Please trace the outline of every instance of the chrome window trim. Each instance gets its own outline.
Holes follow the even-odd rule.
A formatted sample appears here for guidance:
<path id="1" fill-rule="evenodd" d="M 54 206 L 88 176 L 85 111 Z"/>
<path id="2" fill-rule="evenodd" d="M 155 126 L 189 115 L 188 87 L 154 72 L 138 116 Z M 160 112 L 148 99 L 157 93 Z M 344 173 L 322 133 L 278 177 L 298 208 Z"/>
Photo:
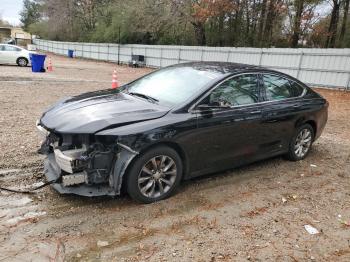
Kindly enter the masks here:
<path id="1" fill-rule="evenodd" d="M 220 108 L 212 111 L 222 111 L 227 112 L 232 109 L 238 109 L 243 107 L 247 107 L 257 105 L 261 105 L 269 103 L 276 103 L 297 99 L 304 97 L 307 92 L 307 88 L 306 88 L 298 83 L 298 82 L 277 73 L 273 72 L 245 72 L 247 73 L 242 73 L 234 75 L 224 79 L 214 86 L 204 94 L 200 97 L 198 101 L 189 107 L 188 112 L 191 113 L 196 113 L 202 111 L 194 108 L 206 98 L 208 94 L 209 94 L 215 89 L 223 83 L 235 77 L 241 76 L 242 75 L 253 74 L 257 75 L 258 80 L 259 88 L 260 90 L 261 86 L 261 82 L 260 84 L 259 81 L 263 81 L 263 79 L 259 79 L 259 75 L 267 74 L 271 74 L 287 79 L 289 82 L 292 81 L 299 85 L 303 88 L 303 92 L 300 96 L 288 98 L 283 99 L 279 100 L 263 101 L 255 103 L 242 105 L 238 105 L 225 108 Z"/>
<path id="2" fill-rule="evenodd" d="M 232 111 L 240 110 L 241 108 L 245 106 L 246 105 L 241 105 L 243 106 L 238 106 L 227 108 L 227 111 L 226 108 L 221 109 L 221 108 L 216 110 L 214 109 L 211 113 L 215 115 L 223 113 L 228 113 Z M 272 102 L 270 101 L 265 101 L 263 102 L 252 104 L 247 105 L 247 107 L 251 106 L 255 106 L 256 105 L 261 106 L 261 104 L 266 104 Z M 203 111 L 197 110 L 195 110 L 190 113 L 199 113 Z M 310 100 L 314 100 L 312 99 L 308 99 L 305 101 Z M 277 101 L 272 101 L 275 102 Z M 204 112 L 203 115 L 205 114 Z M 263 113 L 262 111 L 261 113 Z"/>

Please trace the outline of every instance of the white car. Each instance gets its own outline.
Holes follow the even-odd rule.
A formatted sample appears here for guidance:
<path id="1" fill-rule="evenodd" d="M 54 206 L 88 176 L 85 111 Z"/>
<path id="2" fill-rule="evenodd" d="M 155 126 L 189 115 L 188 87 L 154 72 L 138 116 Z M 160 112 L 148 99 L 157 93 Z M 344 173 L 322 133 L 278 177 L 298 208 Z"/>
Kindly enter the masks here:
<path id="1" fill-rule="evenodd" d="M 16 64 L 19 66 L 23 67 L 27 66 L 30 62 L 30 53 L 34 53 L 22 48 L 14 45 L 4 44 L 0 44 L 0 64 Z"/>

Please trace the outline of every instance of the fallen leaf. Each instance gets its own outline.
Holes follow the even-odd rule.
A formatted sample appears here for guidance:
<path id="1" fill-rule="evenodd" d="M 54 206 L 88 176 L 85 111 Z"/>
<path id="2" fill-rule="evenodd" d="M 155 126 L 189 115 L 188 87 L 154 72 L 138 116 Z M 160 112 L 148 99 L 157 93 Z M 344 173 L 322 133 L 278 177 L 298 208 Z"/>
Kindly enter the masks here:
<path id="1" fill-rule="evenodd" d="M 342 219 L 338 220 L 341 221 L 339 222 L 345 226 L 350 227 L 350 219 L 349 221 L 341 220 Z"/>

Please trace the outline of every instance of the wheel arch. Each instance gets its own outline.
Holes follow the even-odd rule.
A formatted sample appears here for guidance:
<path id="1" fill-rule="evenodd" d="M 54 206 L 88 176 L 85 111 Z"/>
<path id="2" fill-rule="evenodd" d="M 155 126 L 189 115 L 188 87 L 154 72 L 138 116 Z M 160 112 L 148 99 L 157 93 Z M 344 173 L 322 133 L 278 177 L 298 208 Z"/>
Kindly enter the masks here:
<path id="1" fill-rule="evenodd" d="M 298 128 L 303 125 L 305 124 L 309 124 L 313 129 L 314 133 L 314 137 L 316 137 L 317 131 L 317 124 L 315 120 L 311 119 L 300 118 L 296 123 L 295 127 Z"/>
<path id="2" fill-rule="evenodd" d="M 28 58 L 24 57 L 25 56 L 20 56 L 20 58 L 19 56 L 16 60 L 17 65 L 20 59 L 24 59 L 28 62 L 27 63 L 28 66 L 29 62 Z"/>
<path id="3" fill-rule="evenodd" d="M 125 170 L 123 178 L 121 182 L 121 189 L 124 193 L 125 192 L 125 188 L 128 175 L 131 167 L 135 162 L 138 158 L 138 156 L 139 156 L 152 149 L 157 147 L 164 146 L 168 147 L 174 150 L 179 156 L 182 162 L 183 168 L 182 180 L 186 179 L 186 177 L 188 173 L 188 167 L 189 169 L 188 160 L 186 154 L 182 147 L 177 143 L 173 141 L 158 141 L 160 142 L 153 143 L 145 147 L 144 147 L 139 151 L 137 156 L 133 158 L 127 166 Z"/>
<path id="4" fill-rule="evenodd" d="M 313 129 L 314 133 L 314 138 L 316 136 L 317 132 L 317 125 L 315 121 L 313 120 L 309 120 L 305 122 L 305 124 L 309 124 Z"/>

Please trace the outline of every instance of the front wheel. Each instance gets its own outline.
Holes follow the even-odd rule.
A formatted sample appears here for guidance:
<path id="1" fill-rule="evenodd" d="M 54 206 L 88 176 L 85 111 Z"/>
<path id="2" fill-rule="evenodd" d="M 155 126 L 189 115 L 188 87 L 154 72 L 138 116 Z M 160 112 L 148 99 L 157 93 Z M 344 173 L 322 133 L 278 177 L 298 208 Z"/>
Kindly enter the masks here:
<path id="1" fill-rule="evenodd" d="M 314 140 L 314 131 L 311 125 L 307 124 L 304 124 L 296 130 L 296 132 L 291 141 L 289 147 L 289 152 L 287 153 L 287 157 L 289 160 L 296 161 L 304 159 L 308 154 L 312 146 L 312 144 Z"/>
<path id="2" fill-rule="evenodd" d="M 166 198 L 173 194 L 181 180 L 183 170 L 181 158 L 179 156 L 176 151 L 171 148 L 163 146 L 153 148 L 138 157 L 132 165 L 129 171 L 127 179 L 127 192 L 136 201 L 144 203 L 152 203 Z"/>

